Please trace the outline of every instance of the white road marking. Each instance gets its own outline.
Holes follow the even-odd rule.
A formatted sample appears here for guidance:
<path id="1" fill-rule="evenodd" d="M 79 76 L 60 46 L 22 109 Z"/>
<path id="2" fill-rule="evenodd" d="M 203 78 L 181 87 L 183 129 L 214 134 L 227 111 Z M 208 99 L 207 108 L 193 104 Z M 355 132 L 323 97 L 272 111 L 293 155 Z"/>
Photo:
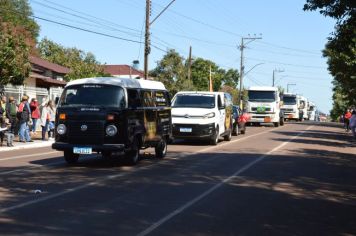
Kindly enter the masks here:
<path id="1" fill-rule="evenodd" d="M 308 127 L 308 128 L 297 135 L 292 137 L 292 138 L 285 142 L 284 142 L 265 154 L 260 156 L 253 161 L 244 166 L 228 177 L 221 182 L 215 185 L 195 198 L 183 205 L 164 217 L 159 220 L 138 234 L 136 235 L 139 236 L 144 236 L 150 233 L 172 218 L 181 213 L 185 210 L 204 198 L 231 180 L 255 165 L 274 152 L 280 149 L 304 133 L 308 130 L 310 130 L 313 126 Z"/>
<path id="2" fill-rule="evenodd" d="M 0 213 L 4 213 L 13 210 L 17 209 L 38 203 L 48 200 L 56 198 L 64 195 L 70 193 L 78 191 L 88 187 L 96 185 L 105 181 L 121 177 L 130 173 L 133 173 L 140 170 L 145 170 L 151 167 L 158 165 L 163 162 L 158 162 L 147 166 L 138 168 L 131 171 L 114 175 L 107 176 L 95 181 L 87 183 L 83 185 L 78 186 L 74 188 L 67 189 L 61 192 L 55 193 L 38 199 L 32 200 L 12 206 L 5 208 L 0 209 Z M 248 136 L 229 142 L 228 142 L 218 145 L 205 148 L 193 153 L 189 153 L 185 155 L 179 155 L 180 157 L 184 157 L 208 151 L 219 148 L 223 146 L 227 145 L 247 139 L 253 137 L 281 128 L 280 126 L 279 128 L 275 128 L 270 130 L 255 134 Z"/>

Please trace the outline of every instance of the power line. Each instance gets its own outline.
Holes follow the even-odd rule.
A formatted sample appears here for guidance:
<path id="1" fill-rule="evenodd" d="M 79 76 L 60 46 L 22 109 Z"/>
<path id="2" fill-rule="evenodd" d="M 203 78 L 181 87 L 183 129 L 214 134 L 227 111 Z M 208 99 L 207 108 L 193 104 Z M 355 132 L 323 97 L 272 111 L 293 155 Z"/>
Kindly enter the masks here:
<path id="1" fill-rule="evenodd" d="M 259 61 L 267 63 L 273 63 L 283 65 L 298 67 L 309 68 L 326 69 L 325 67 L 317 66 L 301 65 L 294 64 L 281 62 L 276 61 L 272 61 L 260 59 L 255 58 L 245 57 L 250 60 Z"/>

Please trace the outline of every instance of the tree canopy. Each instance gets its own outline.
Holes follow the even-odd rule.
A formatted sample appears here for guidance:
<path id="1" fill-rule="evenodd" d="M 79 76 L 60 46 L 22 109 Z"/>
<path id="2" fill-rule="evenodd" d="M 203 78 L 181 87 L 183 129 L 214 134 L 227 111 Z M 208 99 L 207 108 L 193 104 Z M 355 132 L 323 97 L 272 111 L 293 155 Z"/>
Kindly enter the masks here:
<path id="1" fill-rule="evenodd" d="M 172 95 L 179 91 L 185 90 L 192 91 L 196 90 L 201 91 L 209 91 L 209 84 L 210 68 L 212 78 L 214 91 L 226 90 L 232 94 L 237 94 L 236 86 L 237 86 L 239 78 L 239 74 L 237 70 L 232 69 L 226 70 L 220 67 L 212 61 L 201 58 L 194 58 L 191 68 L 191 79 L 188 81 L 188 60 L 180 55 L 175 50 L 171 49 L 165 54 L 161 60 L 157 62 L 157 66 L 150 73 L 151 76 L 160 81 L 163 82 Z"/>
<path id="2" fill-rule="evenodd" d="M 30 64 L 28 60 L 29 54 L 34 52 L 37 36 L 39 31 L 39 27 L 35 21 L 30 18 L 32 12 L 27 0 L 0 0 L 0 46 L 0 84 L 4 86 L 5 84 L 21 85 L 28 76 L 31 68 Z"/>
<path id="3" fill-rule="evenodd" d="M 65 80 L 69 81 L 71 80 L 88 77 L 102 76 L 107 75 L 103 72 L 103 68 L 92 53 L 83 51 L 74 47 L 70 48 L 67 48 L 44 37 L 38 44 L 37 48 L 39 53 L 42 58 L 54 63 L 70 68 L 70 73 L 65 76 Z"/>
<path id="4" fill-rule="evenodd" d="M 331 112 L 334 119 L 339 115 L 343 113 L 347 107 L 351 106 L 356 104 L 356 5 L 354 0 L 308 0 L 304 6 L 304 10 L 314 11 L 318 9 L 321 14 L 334 18 L 338 21 L 335 26 L 335 30 L 328 39 L 322 54 L 327 57 L 328 69 L 334 78 L 333 85 L 334 83 L 333 108 Z"/>

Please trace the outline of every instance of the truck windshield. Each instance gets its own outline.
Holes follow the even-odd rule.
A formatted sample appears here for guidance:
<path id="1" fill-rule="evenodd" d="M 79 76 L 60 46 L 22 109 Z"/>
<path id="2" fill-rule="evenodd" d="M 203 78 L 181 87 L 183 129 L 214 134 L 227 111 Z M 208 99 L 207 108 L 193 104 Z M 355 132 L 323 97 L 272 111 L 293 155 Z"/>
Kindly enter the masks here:
<path id="1" fill-rule="evenodd" d="M 275 91 L 255 91 L 251 90 L 249 91 L 248 92 L 248 100 L 254 102 L 272 102 L 276 101 L 276 96 Z"/>
<path id="2" fill-rule="evenodd" d="M 297 104 L 296 97 L 294 96 L 284 96 L 283 99 L 284 104 L 287 105 L 295 105 Z"/>
<path id="3" fill-rule="evenodd" d="M 120 87 L 108 85 L 96 84 L 85 84 L 81 85 L 74 85 L 66 88 L 63 92 L 60 101 L 60 106 L 91 106 L 110 107 L 114 107 L 125 108 L 125 101 L 124 90 Z"/>
<path id="4" fill-rule="evenodd" d="M 174 102 L 173 101 L 172 107 L 180 107 L 199 108 L 214 108 L 215 106 L 215 96 L 213 95 L 192 94 L 191 94 L 180 94 L 182 95 L 177 95 Z"/>

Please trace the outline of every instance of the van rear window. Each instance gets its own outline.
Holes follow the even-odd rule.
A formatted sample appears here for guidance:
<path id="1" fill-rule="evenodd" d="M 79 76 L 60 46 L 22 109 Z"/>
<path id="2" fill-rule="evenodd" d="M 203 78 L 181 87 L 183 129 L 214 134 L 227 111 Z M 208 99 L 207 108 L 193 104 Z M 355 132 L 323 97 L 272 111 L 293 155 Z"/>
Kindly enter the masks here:
<path id="1" fill-rule="evenodd" d="M 125 100 L 124 91 L 121 87 L 109 85 L 91 84 L 86 84 L 84 85 L 74 85 L 66 88 L 62 94 L 60 102 L 60 106 L 87 106 L 114 107 L 125 108 Z"/>
<path id="2" fill-rule="evenodd" d="M 215 106 L 215 97 L 214 95 L 196 94 L 179 94 L 181 95 L 177 95 L 172 105 L 172 107 L 178 107 L 197 108 L 214 108 Z"/>

